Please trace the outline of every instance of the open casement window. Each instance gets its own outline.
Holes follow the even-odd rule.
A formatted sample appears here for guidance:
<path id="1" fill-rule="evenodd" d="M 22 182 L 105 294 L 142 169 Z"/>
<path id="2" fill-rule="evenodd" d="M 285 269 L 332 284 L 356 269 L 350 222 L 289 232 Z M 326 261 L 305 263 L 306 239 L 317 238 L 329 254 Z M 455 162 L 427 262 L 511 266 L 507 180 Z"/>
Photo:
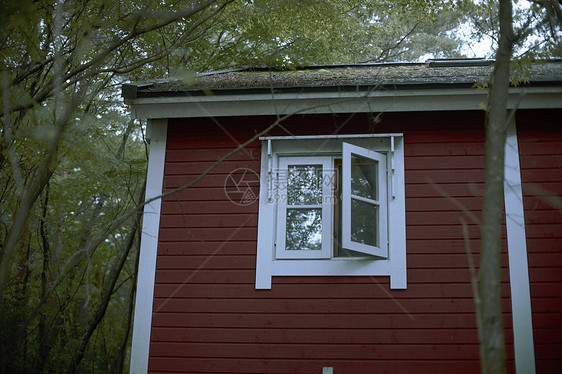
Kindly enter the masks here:
<path id="1" fill-rule="evenodd" d="M 388 253 L 387 246 L 387 198 L 386 155 L 350 144 L 343 142 L 342 179 L 342 248 L 370 255 L 386 258 Z"/>
<path id="2" fill-rule="evenodd" d="M 262 137 L 262 160 L 261 164 L 256 281 L 256 289 L 271 289 L 272 276 L 391 276 L 390 287 L 396 289 L 406 288 L 405 209 L 404 180 L 404 154 L 402 134 L 369 134 L 365 135 L 310 136 L 296 137 Z"/>

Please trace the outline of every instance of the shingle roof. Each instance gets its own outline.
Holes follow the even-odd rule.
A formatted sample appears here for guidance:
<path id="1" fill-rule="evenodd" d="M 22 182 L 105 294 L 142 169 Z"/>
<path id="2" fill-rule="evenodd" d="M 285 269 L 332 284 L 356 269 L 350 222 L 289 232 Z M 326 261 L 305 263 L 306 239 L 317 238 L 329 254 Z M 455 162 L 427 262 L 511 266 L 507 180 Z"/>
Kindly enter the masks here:
<path id="1" fill-rule="evenodd" d="M 476 83 L 487 82 L 492 72 L 493 60 L 430 60 L 425 63 L 395 63 L 317 66 L 304 67 L 291 70 L 278 70 L 266 68 L 249 68 L 200 74 L 191 82 L 179 79 L 169 79 L 127 84 L 123 85 L 123 97 L 128 98 L 202 94 L 210 90 L 217 94 L 221 91 L 233 91 L 252 92 L 268 90 L 325 90 L 329 89 L 348 90 L 369 89 L 382 86 L 406 87 L 419 86 L 470 86 Z M 562 85 L 562 60 L 530 64 L 526 71 L 522 81 L 535 85 L 553 84 Z"/>

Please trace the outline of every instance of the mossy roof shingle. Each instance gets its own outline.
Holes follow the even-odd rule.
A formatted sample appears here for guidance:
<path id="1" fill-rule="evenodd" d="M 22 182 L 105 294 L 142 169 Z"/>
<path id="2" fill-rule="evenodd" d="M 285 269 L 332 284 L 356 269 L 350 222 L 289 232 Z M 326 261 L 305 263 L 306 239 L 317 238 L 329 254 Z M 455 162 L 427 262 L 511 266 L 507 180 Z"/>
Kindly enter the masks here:
<path id="1" fill-rule="evenodd" d="M 253 68 L 201 74 L 190 80 L 174 79 L 158 80 L 124 85 L 123 92 L 126 98 L 189 94 L 211 90 L 215 92 L 225 90 L 243 90 L 259 91 L 275 89 L 349 89 L 369 88 L 381 86 L 411 86 L 472 85 L 476 83 L 488 82 L 493 68 L 491 60 L 460 60 L 460 62 L 450 62 L 394 64 L 372 64 L 306 67 L 293 70 L 282 71 L 264 68 Z M 562 61 L 553 61 L 533 64 L 527 67 L 521 81 L 533 84 L 554 83 L 558 85 L 562 84 Z"/>

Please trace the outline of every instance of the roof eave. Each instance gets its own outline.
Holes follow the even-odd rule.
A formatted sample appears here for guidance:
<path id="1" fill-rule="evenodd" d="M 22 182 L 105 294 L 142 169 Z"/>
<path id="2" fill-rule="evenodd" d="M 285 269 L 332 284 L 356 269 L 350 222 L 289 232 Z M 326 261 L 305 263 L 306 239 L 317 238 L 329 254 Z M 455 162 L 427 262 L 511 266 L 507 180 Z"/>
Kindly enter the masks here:
<path id="1" fill-rule="evenodd" d="M 131 106 L 133 117 L 141 119 L 210 117 L 303 114 L 379 112 L 434 111 L 457 110 L 480 110 L 487 101 L 487 92 L 466 84 L 462 85 L 412 87 L 387 87 L 370 90 L 332 90 L 322 89 L 311 91 L 271 90 L 264 92 L 253 90 L 223 92 L 212 95 L 194 95 L 185 91 L 181 95 L 146 97 L 125 97 L 125 102 Z M 510 88 L 508 106 L 522 109 L 537 108 L 562 108 L 562 83 L 551 85 L 536 85 Z"/>

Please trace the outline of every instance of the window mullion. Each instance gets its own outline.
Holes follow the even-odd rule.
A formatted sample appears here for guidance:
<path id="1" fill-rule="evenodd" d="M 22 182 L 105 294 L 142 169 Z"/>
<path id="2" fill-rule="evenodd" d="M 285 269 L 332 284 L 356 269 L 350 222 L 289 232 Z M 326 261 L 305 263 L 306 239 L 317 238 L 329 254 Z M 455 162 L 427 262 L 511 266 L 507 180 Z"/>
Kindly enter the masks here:
<path id="1" fill-rule="evenodd" d="M 287 208 L 296 209 L 316 208 L 322 208 L 323 206 L 322 204 L 319 204 L 315 205 L 287 205 Z"/>
<path id="2" fill-rule="evenodd" d="M 329 157 L 323 157 L 323 165 L 322 188 L 323 192 L 322 205 L 322 219 L 323 223 L 322 228 L 322 252 L 321 257 L 324 259 L 328 259 L 332 257 L 333 239 L 332 231 L 333 227 L 332 222 L 335 197 L 333 189 L 334 175 L 332 167 L 332 159 Z"/>

